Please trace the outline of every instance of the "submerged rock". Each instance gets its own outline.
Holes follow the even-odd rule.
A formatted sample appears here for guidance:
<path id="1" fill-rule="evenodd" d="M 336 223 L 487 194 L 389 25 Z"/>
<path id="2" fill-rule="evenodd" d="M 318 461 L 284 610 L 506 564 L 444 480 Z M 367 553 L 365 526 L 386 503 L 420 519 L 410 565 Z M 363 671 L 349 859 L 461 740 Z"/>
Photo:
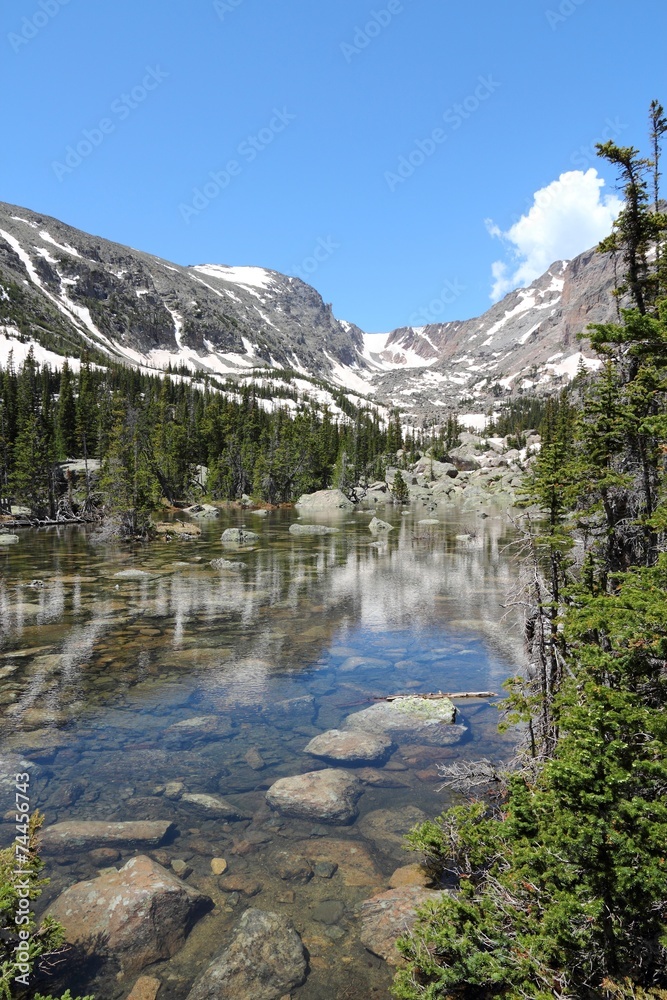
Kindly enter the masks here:
<path id="1" fill-rule="evenodd" d="M 432 886 L 432 877 L 423 865 L 418 863 L 412 863 L 397 868 L 392 875 L 389 881 L 389 888 L 399 888 L 409 886 L 417 886 L 423 888 Z"/>
<path id="2" fill-rule="evenodd" d="M 306 524 L 292 523 L 289 528 L 289 533 L 296 535 L 325 535 L 339 532 L 340 528 L 318 524 Z"/>
<path id="3" fill-rule="evenodd" d="M 272 866 L 276 873 L 282 880 L 295 882 L 301 884 L 306 884 L 313 876 L 314 872 L 313 867 L 308 859 L 297 854 L 293 854 L 287 851 L 280 851 L 273 856 L 271 860 Z"/>
<path id="4" fill-rule="evenodd" d="M 205 744 L 213 741 L 225 739 L 232 735 L 232 726 L 229 719 L 220 715 L 214 716 L 197 716 L 181 720 L 166 729 L 163 737 L 165 746 L 171 749 L 181 749 Z"/>
<path id="5" fill-rule="evenodd" d="M 200 810 L 213 815 L 222 817 L 226 819 L 237 820 L 247 819 L 251 818 L 249 813 L 218 796 L 205 793 L 185 793 L 181 796 L 180 803 L 186 803 Z"/>
<path id="6" fill-rule="evenodd" d="M 314 695 L 301 695 L 288 698 L 275 702 L 260 706 L 261 714 L 268 718 L 281 721 L 288 718 L 291 722 L 302 724 L 313 720 L 316 710 Z"/>
<path id="7" fill-rule="evenodd" d="M 15 534 L 7 533 L 0 533 L 0 546 L 6 546 L 16 544 L 19 542 L 19 536 Z"/>
<path id="8" fill-rule="evenodd" d="M 46 853 L 66 851 L 87 851 L 97 847 L 127 846 L 158 847 L 175 828 L 171 821 L 156 820 L 152 821 L 111 822 L 97 821 L 69 821 L 57 823 L 42 830 L 39 835 L 40 849 Z"/>
<path id="9" fill-rule="evenodd" d="M 417 824 L 425 822 L 428 818 L 423 811 L 414 806 L 405 806 L 397 809 L 380 809 L 372 811 L 363 816 L 358 825 L 363 836 L 369 840 L 380 850 L 387 854 L 403 859 L 405 852 L 405 835 Z"/>
<path id="10" fill-rule="evenodd" d="M 110 954 L 117 958 L 123 971 L 138 971 L 159 960 L 170 958 L 181 948 L 192 926 L 213 904 L 210 898 L 183 882 L 147 856 L 133 857 L 119 872 L 111 869 L 92 880 L 77 883 L 64 891 L 49 907 L 47 914 L 64 924 L 67 941 L 97 955 Z"/>
<path id="11" fill-rule="evenodd" d="M 154 977 L 146 976 L 141 976 L 136 982 L 126 1000 L 156 1000 L 158 994 L 161 986 L 160 980 Z"/>
<path id="12" fill-rule="evenodd" d="M 306 955 L 300 936 L 284 915 L 251 908 L 245 911 L 230 943 L 212 962 L 189 993 L 186 1000 L 278 1000 L 305 982 L 307 969 Z"/>
<path id="13" fill-rule="evenodd" d="M 369 524 L 369 529 L 371 533 L 376 535 L 381 534 L 385 534 L 393 530 L 393 526 L 387 522 L 374 517 Z"/>
<path id="14" fill-rule="evenodd" d="M 390 738 L 384 735 L 359 731 L 355 732 L 333 729 L 321 734 L 310 741 L 304 749 L 304 752 L 320 758 L 349 763 L 363 762 L 367 763 L 379 761 L 386 757 L 392 746 L 392 742 Z"/>
<path id="15" fill-rule="evenodd" d="M 320 771 L 310 772 L 280 779 L 273 784 L 266 794 L 266 799 L 270 805 L 284 815 L 330 823 L 350 823 L 357 815 L 356 803 L 362 791 L 360 783 L 347 772 L 330 768 Z"/>
<path id="16" fill-rule="evenodd" d="M 416 909 L 430 900 L 436 900 L 440 893 L 416 886 L 403 886 L 379 894 L 361 903 L 357 908 L 361 920 L 360 940 L 367 949 L 393 966 L 401 964 L 401 956 L 396 947 L 397 939 L 410 931 L 416 921 Z"/>
<path id="17" fill-rule="evenodd" d="M 246 564 L 242 562 L 229 560 L 222 558 L 217 558 L 210 561 L 210 565 L 213 569 L 220 570 L 242 570 L 246 568 Z"/>
<path id="18" fill-rule="evenodd" d="M 41 775 L 41 768 L 32 761 L 20 755 L 2 751 L 0 755 L 0 793 L 5 801 L 9 803 L 11 795 L 13 801 L 16 791 L 16 775 L 29 773 L 31 782 L 35 780 Z"/>
<path id="19" fill-rule="evenodd" d="M 345 723 L 346 728 L 374 733 L 385 733 L 405 742 L 415 742 L 440 746 L 450 745 L 459 742 L 467 731 L 465 726 L 454 724 L 457 709 L 449 699 L 431 700 L 415 696 L 407 696 L 391 701 L 382 701 L 349 716 Z"/>
<path id="20" fill-rule="evenodd" d="M 119 571 L 113 574 L 114 578 L 124 580 L 135 580 L 150 579 L 152 578 L 152 574 L 146 571 L 139 569 L 127 569 L 125 570 Z"/>

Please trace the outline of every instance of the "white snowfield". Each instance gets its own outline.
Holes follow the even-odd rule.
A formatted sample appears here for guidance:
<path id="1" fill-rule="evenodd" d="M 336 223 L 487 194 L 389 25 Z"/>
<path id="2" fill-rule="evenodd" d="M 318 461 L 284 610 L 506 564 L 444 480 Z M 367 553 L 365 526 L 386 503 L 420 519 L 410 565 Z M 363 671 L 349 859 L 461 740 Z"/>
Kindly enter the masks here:
<path id="1" fill-rule="evenodd" d="M 411 348 L 404 347 L 400 345 L 387 345 L 391 333 L 363 334 L 364 347 L 361 355 L 366 362 L 381 371 L 385 372 L 415 368 L 424 368 L 436 364 L 437 358 L 424 358 Z M 422 337 L 424 328 L 408 328 Z"/>
<path id="2" fill-rule="evenodd" d="M 274 280 L 270 271 L 260 267 L 248 266 L 233 266 L 210 264 L 196 265 L 193 269 L 201 273 L 230 282 L 242 285 L 247 288 L 266 289 L 270 288 Z"/>

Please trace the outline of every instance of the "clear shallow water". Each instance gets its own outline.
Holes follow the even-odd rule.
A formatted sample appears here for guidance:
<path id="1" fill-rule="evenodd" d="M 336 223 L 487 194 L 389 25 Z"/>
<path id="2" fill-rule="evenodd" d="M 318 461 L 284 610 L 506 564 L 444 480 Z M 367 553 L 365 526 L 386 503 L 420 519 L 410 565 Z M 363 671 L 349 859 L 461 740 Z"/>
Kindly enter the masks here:
<path id="1" fill-rule="evenodd" d="M 277 816 L 265 805 L 264 792 L 277 778 L 322 766 L 302 751 L 309 739 L 370 704 L 373 695 L 444 690 L 496 690 L 521 662 L 521 638 L 505 608 L 516 580 L 511 530 L 503 517 L 484 519 L 457 510 L 439 511 L 437 527 L 416 524 L 431 514 L 419 508 L 408 515 L 384 514 L 397 528 L 380 543 L 367 531 L 371 514 L 340 515 L 338 535 L 298 537 L 287 532 L 295 512 L 276 511 L 264 518 L 233 511 L 212 522 L 200 522 L 202 537 L 196 541 L 159 542 L 133 550 L 94 543 L 89 532 L 75 528 L 22 533 L 20 544 L 0 551 L 0 751 L 20 752 L 38 764 L 32 804 L 46 813 L 48 823 L 70 819 L 170 819 L 179 832 L 161 860 L 184 858 L 194 870 L 188 881 L 213 897 L 217 907 L 196 925 L 182 952 L 149 970 L 163 980 L 160 1000 L 180 1000 L 248 905 L 285 913 L 300 931 L 310 954 L 310 976 L 294 996 L 307 1000 L 388 997 L 389 969 L 360 946 L 354 905 L 384 888 L 392 870 L 413 860 L 386 829 L 387 809 L 409 821 L 415 808 L 434 816 L 452 800 L 439 789 L 436 761 L 506 755 L 510 738 L 497 734 L 497 709 L 483 702 L 460 703 L 461 719 L 469 728 L 463 743 L 445 749 L 399 746 L 383 770 L 385 787 L 367 787 L 359 803 L 359 819 L 349 827 L 323 826 Z M 224 823 L 162 794 L 168 781 L 181 781 L 187 791 L 228 795 L 252 820 Z M 335 876 L 299 885 L 279 879 L 273 858 L 284 851 L 339 864 Z M 95 864 L 85 855 L 52 862 L 45 903 L 75 881 L 96 875 Z M 263 887 L 252 899 L 223 892 L 209 869 L 213 855 L 227 858 L 231 874 L 248 876 Z M 261 535 L 252 550 L 223 549 L 219 538 L 224 527 L 244 524 Z M 91 985 L 100 1000 L 126 996 L 133 980 L 116 980 L 109 970 Z M 342 902 L 345 916 L 332 925 L 321 922 L 316 906 L 327 899 Z M 221 723 L 185 734 L 170 728 L 184 719 L 215 715 Z M 212 570 L 208 561 L 220 557 L 244 563 L 245 569 Z M 129 580 L 113 575 L 128 568 L 146 570 L 148 577 Z M 14 831 L 8 822 L 0 827 L 2 843 L 9 843 Z"/>

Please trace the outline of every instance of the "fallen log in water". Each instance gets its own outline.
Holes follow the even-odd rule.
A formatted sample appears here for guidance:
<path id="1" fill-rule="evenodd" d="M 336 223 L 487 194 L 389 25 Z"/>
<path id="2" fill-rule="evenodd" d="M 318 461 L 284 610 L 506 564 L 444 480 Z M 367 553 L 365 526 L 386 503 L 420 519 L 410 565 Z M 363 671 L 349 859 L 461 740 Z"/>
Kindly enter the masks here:
<path id="1" fill-rule="evenodd" d="M 439 700 L 443 699 L 456 700 L 477 698 L 483 699 L 499 697 L 497 693 L 488 691 L 477 691 L 475 692 L 455 692 L 445 693 L 441 692 L 421 694 L 412 693 L 408 694 L 401 694 L 386 696 L 374 696 L 372 700 L 377 701 L 393 701 L 408 697 L 417 697 L 429 700 Z"/>
<path id="2" fill-rule="evenodd" d="M 45 518 L 41 519 L 37 518 L 31 519 L 24 518 L 20 520 L 5 520 L 0 522 L 0 528 L 11 529 L 42 527 L 63 526 L 71 524 L 89 524 L 96 523 L 101 519 L 88 516 L 76 517 Z"/>

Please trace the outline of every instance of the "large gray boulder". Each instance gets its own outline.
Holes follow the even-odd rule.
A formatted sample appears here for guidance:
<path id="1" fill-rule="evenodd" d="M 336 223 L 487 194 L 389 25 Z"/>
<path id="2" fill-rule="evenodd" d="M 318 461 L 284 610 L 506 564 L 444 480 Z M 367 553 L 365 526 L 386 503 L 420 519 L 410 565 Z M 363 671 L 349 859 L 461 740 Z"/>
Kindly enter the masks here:
<path id="1" fill-rule="evenodd" d="M 454 724 L 457 709 L 449 699 L 432 700 L 414 696 L 407 696 L 390 701 L 381 701 L 348 717 L 345 723 L 346 729 L 361 730 L 373 733 L 381 733 L 394 738 L 398 741 L 443 746 L 454 744 L 461 740 L 466 731 L 466 727 Z"/>
<path id="2" fill-rule="evenodd" d="M 206 503 L 201 504 L 196 504 L 184 509 L 184 512 L 190 516 L 199 519 L 209 519 L 219 517 L 220 513 L 219 509 L 213 505 Z"/>
<path id="3" fill-rule="evenodd" d="M 229 528 L 222 532 L 221 539 L 222 543 L 228 545 L 248 545 L 253 544 L 259 540 L 259 535 L 256 533 L 244 528 Z"/>
<path id="4" fill-rule="evenodd" d="M 192 926 L 213 904 L 210 898 L 182 881 L 147 856 L 137 856 L 128 861 L 120 871 L 109 870 L 92 880 L 77 883 L 64 891 L 49 907 L 46 913 L 64 925 L 68 942 L 94 954 L 115 956 L 123 971 L 136 972 L 159 960 L 171 958 L 182 946 Z"/>
<path id="5" fill-rule="evenodd" d="M 267 803 L 283 815 L 324 823 L 345 824 L 355 819 L 357 815 L 356 803 L 362 792 L 362 787 L 356 778 L 346 771 L 331 768 L 278 779 L 266 793 Z"/>
<path id="6" fill-rule="evenodd" d="M 478 469 L 482 466 L 479 460 L 480 453 L 475 451 L 468 445 L 462 445 L 450 451 L 450 457 L 460 464 L 469 469 Z"/>
<path id="7" fill-rule="evenodd" d="M 279 1000 L 305 982 L 307 971 L 306 955 L 299 935 L 285 915 L 251 908 L 244 911 L 230 944 L 213 960 L 188 995 L 187 1000 Z"/>
<path id="8" fill-rule="evenodd" d="M 345 495 L 341 490 L 335 489 L 321 490 L 314 493 L 301 495 L 296 504 L 297 509 L 302 510 L 352 510 L 355 506 Z"/>
<path id="9" fill-rule="evenodd" d="M 460 471 L 450 462 L 443 462 L 424 457 L 418 461 L 414 467 L 414 473 L 428 476 L 432 476 L 436 479 L 441 479 L 445 477 L 452 478 L 456 478 Z"/>

